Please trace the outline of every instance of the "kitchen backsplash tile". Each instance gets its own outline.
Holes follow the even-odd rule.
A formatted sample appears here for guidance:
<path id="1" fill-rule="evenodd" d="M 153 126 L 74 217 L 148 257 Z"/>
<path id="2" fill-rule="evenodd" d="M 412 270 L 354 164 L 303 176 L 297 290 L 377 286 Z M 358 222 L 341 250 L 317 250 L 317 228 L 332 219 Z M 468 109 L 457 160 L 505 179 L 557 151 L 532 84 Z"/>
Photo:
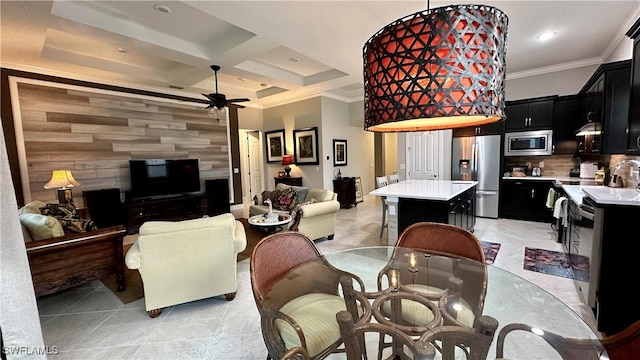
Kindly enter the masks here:
<path id="1" fill-rule="evenodd" d="M 544 162 L 541 176 L 548 177 L 554 177 L 565 178 L 569 176 L 569 171 L 576 166 L 573 155 L 553 155 L 549 156 L 533 156 L 511 157 L 504 157 L 505 172 L 509 166 L 524 165 L 530 162 L 530 167 L 540 167 L 540 162 Z M 593 162 L 600 162 L 604 164 L 609 164 L 611 173 L 617 163 L 626 159 L 635 159 L 640 161 L 640 156 L 616 155 L 604 155 L 600 156 L 589 157 L 588 161 Z M 631 166 L 626 166 L 622 168 L 620 175 L 623 179 L 625 187 L 634 188 L 637 186 L 637 180 L 630 176 L 630 172 Z M 632 168 L 635 170 L 635 166 Z"/>

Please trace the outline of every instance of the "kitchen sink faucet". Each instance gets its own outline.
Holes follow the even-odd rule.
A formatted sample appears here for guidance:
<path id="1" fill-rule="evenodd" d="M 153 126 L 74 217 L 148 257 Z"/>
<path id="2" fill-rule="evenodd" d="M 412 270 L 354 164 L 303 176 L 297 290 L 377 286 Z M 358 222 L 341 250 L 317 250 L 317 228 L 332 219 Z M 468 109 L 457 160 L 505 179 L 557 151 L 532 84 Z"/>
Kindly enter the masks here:
<path id="1" fill-rule="evenodd" d="M 616 165 L 613 172 L 613 176 L 618 176 L 618 173 L 622 167 L 624 165 L 628 163 L 635 164 L 638 169 L 636 172 L 635 177 L 637 183 L 636 184 L 636 190 L 640 190 L 640 161 L 632 159 L 628 159 L 620 161 L 617 165 L 616 163 Z"/>

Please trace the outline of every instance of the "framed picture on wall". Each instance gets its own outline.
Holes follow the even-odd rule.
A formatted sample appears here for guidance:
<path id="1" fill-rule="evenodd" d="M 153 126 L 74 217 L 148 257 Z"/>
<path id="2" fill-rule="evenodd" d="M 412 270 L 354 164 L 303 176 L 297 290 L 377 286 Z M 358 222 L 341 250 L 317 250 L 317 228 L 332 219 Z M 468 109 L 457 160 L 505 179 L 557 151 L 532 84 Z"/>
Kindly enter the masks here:
<path id="1" fill-rule="evenodd" d="M 355 177 L 355 181 L 356 195 L 355 193 L 356 202 L 363 202 L 363 194 L 362 189 L 361 178 L 359 177 Z"/>
<path id="2" fill-rule="evenodd" d="M 293 130 L 294 150 L 296 165 L 319 165 L 318 146 L 318 127 L 310 127 L 312 128 L 297 129 Z"/>
<path id="3" fill-rule="evenodd" d="M 265 142 L 267 158 L 267 163 L 281 163 L 284 154 L 286 150 L 285 137 L 285 133 L 283 128 L 278 130 L 268 131 L 265 132 Z"/>
<path id="4" fill-rule="evenodd" d="M 347 166 L 347 140 L 337 139 L 333 139 L 333 166 Z"/>

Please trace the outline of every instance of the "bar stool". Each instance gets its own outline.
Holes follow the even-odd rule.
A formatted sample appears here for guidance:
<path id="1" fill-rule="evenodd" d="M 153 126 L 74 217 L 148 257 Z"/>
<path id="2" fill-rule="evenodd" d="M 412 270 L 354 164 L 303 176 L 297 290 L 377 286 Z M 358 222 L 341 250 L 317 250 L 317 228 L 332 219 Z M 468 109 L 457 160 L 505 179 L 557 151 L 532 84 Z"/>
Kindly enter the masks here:
<path id="1" fill-rule="evenodd" d="M 380 238 L 383 238 L 382 237 L 384 230 L 387 226 L 386 220 L 386 216 L 388 208 L 388 205 L 386 197 L 381 197 L 382 203 L 382 221 L 380 234 Z M 376 177 L 376 180 L 377 188 L 380 188 L 388 185 L 387 178 L 386 176 L 382 176 L 380 177 Z"/>

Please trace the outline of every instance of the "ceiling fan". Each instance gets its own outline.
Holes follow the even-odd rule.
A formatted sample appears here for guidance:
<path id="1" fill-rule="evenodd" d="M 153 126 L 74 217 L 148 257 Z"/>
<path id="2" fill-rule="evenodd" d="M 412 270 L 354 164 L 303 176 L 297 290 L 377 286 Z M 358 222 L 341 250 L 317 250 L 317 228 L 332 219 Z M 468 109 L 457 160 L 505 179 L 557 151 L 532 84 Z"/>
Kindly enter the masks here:
<path id="1" fill-rule="evenodd" d="M 226 107 L 230 105 L 234 105 L 240 108 L 245 108 L 245 106 L 234 104 L 236 102 L 243 102 L 250 101 L 250 99 L 246 98 L 226 99 L 226 96 L 224 94 L 218 93 L 217 74 L 221 67 L 217 65 L 211 65 L 210 68 L 214 71 L 215 81 L 215 88 L 216 92 L 208 94 L 201 94 L 209 100 L 209 106 L 205 109 L 210 109 L 214 108 L 219 109 Z"/>

